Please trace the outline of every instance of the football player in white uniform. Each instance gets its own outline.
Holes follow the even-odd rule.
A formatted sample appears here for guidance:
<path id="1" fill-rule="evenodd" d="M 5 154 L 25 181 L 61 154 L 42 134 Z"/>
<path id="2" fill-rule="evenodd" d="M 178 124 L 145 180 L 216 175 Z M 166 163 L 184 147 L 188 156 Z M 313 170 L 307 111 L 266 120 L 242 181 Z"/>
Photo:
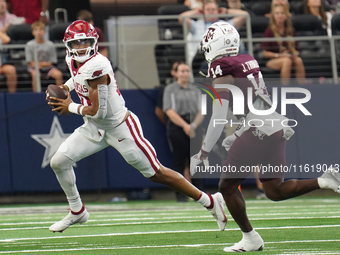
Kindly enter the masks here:
<path id="1" fill-rule="evenodd" d="M 286 166 L 285 149 L 287 140 L 293 135 L 294 131 L 286 125 L 282 125 L 280 121 L 287 121 L 287 118 L 275 112 L 265 115 L 257 115 L 246 109 L 247 114 L 243 117 L 245 121 L 241 128 L 224 140 L 222 144 L 228 151 L 228 156 L 223 165 L 228 169 L 232 167 L 233 171 L 221 173 L 219 187 L 230 213 L 242 231 L 243 237 L 241 241 L 230 247 L 225 247 L 224 252 L 233 252 L 263 250 L 264 244 L 262 238 L 253 228 L 247 216 L 245 201 L 238 187 L 250 174 L 250 171 L 242 171 L 243 167 L 251 167 L 255 170 L 257 165 L 277 167 Z M 215 125 L 213 120 L 226 120 L 229 107 L 233 106 L 235 101 L 240 104 L 244 104 L 237 95 L 220 85 L 234 85 L 245 94 L 244 98 L 248 98 L 247 94 L 252 90 L 253 106 L 256 110 L 267 110 L 271 108 L 271 102 L 257 62 L 253 57 L 247 54 L 238 55 L 240 39 L 238 32 L 233 26 L 225 22 L 218 22 L 211 25 L 206 32 L 201 43 L 201 48 L 209 65 L 208 76 L 212 78 L 212 83 L 218 92 L 221 99 L 221 104 L 213 104 L 213 111 L 204 141 L 200 151 L 191 158 L 191 174 L 195 172 L 196 165 L 202 162 L 208 162 L 208 155 L 223 131 L 225 125 Z M 263 184 L 264 189 L 268 198 L 274 201 L 279 201 L 302 195 L 320 188 L 332 189 L 340 194 L 340 178 L 339 169 L 329 168 L 320 178 L 305 180 L 292 180 L 284 181 L 284 171 L 271 173 L 260 173 L 260 180 Z M 277 124 L 265 120 L 267 119 L 280 119 Z M 247 127 L 247 123 L 254 124 Z"/>
<path id="2" fill-rule="evenodd" d="M 74 163 L 109 146 L 115 147 L 128 163 L 137 169 L 146 177 L 155 182 L 161 183 L 196 200 L 209 210 L 217 221 L 219 228 L 224 231 L 227 220 L 223 207 L 223 199 L 221 194 L 217 193 L 213 195 L 207 194 L 199 190 L 178 173 L 160 164 L 153 146 L 144 138 L 142 129 L 138 117 L 126 108 L 124 100 L 117 86 L 114 74 L 109 60 L 97 52 L 97 33 L 94 27 L 85 21 L 79 20 L 69 25 L 65 33 L 64 42 L 67 49 L 66 61 L 72 77 L 61 87 L 69 92 L 75 90 L 79 97 L 81 104 L 73 103 L 68 92 L 68 98 L 64 100 L 50 97 L 58 103 L 48 103 L 57 107 L 52 110 L 62 114 L 73 113 L 83 116 L 84 124 L 73 132 L 61 145 L 51 160 L 50 164 L 68 200 L 71 210 L 66 217 L 52 225 L 49 230 L 53 232 L 62 232 L 72 224 L 88 222 L 89 214 L 82 202 L 75 181 L 75 174 L 73 168 Z"/>

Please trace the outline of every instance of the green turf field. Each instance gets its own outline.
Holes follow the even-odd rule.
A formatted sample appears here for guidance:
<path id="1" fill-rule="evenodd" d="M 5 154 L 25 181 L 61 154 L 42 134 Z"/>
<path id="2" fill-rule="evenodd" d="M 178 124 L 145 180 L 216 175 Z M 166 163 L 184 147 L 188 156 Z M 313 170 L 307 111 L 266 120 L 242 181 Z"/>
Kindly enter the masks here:
<path id="1" fill-rule="evenodd" d="M 52 233 L 47 230 L 49 226 L 66 215 L 67 211 L 67 205 L 42 205 L 0 206 L 0 254 L 101 254 L 162 254 L 196 255 L 203 254 L 226 254 L 222 248 L 239 241 L 241 237 L 241 233 L 230 216 L 226 231 L 222 232 L 217 230 L 217 225 L 210 213 L 195 202 L 179 203 L 172 201 L 148 201 L 146 202 L 92 203 L 87 204 L 87 208 L 91 215 L 88 223 L 83 225 L 76 225 L 69 228 L 62 233 Z M 299 198 L 276 203 L 268 200 L 247 200 L 248 213 L 253 225 L 262 236 L 265 242 L 265 249 L 261 252 L 251 252 L 247 254 L 340 254 L 340 197 L 328 198 Z"/>

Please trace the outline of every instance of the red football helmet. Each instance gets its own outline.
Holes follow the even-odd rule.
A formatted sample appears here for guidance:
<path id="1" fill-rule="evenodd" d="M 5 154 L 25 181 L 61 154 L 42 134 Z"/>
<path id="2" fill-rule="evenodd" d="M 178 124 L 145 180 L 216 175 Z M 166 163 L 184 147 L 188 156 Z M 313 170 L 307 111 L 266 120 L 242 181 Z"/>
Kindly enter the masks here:
<path id="1" fill-rule="evenodd" d="M 72 56 L 77 62 L 83 63 L 92 56 L 98 51 L 98 36 L 97 32 L 93 26 L 89 23 L 83 20 L 77 20 L 72 23 L 67 27 L 63 41 L 67 49 L 68 56 Z M 80 46 L 84 45 L 89 46 L 85 48 Z"/>

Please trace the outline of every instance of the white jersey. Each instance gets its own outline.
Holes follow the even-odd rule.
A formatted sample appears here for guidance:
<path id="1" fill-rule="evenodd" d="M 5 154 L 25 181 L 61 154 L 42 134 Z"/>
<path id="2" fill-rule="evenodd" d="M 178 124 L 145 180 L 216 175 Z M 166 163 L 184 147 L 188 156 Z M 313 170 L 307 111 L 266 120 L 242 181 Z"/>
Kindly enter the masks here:
<path id="1" fill-rule="evenodd" d="M 70 89 L 70 91 L 74 89 L 79 96 L 81 104 L 85 106 L 90 106 L 91 102 L 89 96 L 89 91 L 90 87 L 87 81 L 95 79 L 105 75 L 109 76 L 107 108 L 107 113 L 105 118 L 103 119 L 92 118 L 91 116 L 85 116 L 84 119 L 85 123 L 83 126 L 90 125 L 103 130 L 112 128 L 118 126 L 123 120 L 126 114 L 127 110 L 125 106 L 125 102 L 118 88 L 112 67 L 108 59 L 99 53 L 98 53 L 77 67 L 75 61 L 70 57 L 66 56 L 66 62 L 69 68 L 72 77 L 65 83 Z M 91 134 L 92 132 L 94 127 L 88 128 Z"/>

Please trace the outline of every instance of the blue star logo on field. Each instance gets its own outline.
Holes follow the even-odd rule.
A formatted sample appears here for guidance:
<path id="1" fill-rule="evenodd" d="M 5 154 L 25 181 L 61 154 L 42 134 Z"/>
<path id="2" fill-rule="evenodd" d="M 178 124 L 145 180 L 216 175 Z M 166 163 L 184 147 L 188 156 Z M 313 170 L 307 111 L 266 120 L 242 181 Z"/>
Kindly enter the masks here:
<path id="1" fill-rule="evenodd" d="M 57 150 L 62 142 L 64 142 L 66 139 L 70 134 L 71 133 L 64 133 L 60 123 L 57 116 L 54 116 L 53 120 L 49 134 L 35 134 L 31 135 L 31 137 L 43 146 L 45 147 L 45 151 L 42 163 L 41 168 L 44 168 L 49 165 L 50 160 Z"/>

